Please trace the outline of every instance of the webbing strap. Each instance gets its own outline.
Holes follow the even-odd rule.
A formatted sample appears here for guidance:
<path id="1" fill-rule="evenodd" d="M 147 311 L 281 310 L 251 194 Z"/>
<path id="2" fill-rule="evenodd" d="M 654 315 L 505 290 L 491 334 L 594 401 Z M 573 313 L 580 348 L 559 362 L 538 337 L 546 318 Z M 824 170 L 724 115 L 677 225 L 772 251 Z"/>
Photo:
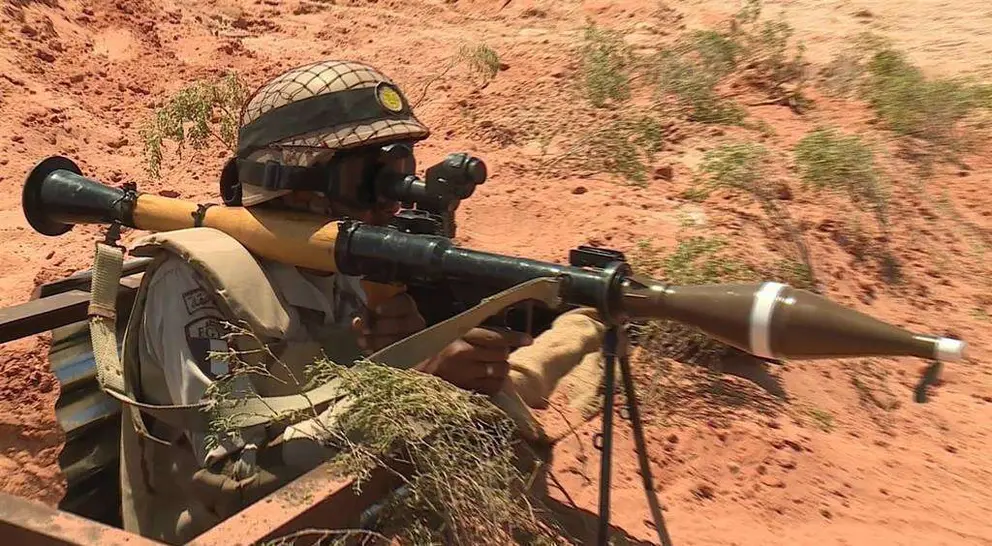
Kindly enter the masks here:
<path id="1" fill-rule="evenodd" d="M 273 397 L 253 397 L 241 399 L 232 404 L 219 404 L 204 402 L 192 405 L 155 405 L 138 402 L 129 392 L 123 378 L 123 368 L 117 352 L 116 331 L 113 320 L 106 317 L 115 315 L 116 296 L 123 259 L 123 251 L 98 243 L 94 269 L 94 285 L 91 295 L 91 332 L 100 386 L 104 392 L 122 403 L 180 430 L 199 432 L 208 430 L 210 420 L 223 418 L 229 426 L 241 428 L 271 423 L 303 411 L 323 409 L 330 402 L 340 398 L 339 386 L 333 381 L 301 394 Z M 367 357 L 369 361 L 403 369 L 407 369 L 432 356 L 490 317 L 511 305 L 528 300 L 540 301 L 552 307 L 558 307 L 561 302 L 559 279 L 539 278 L 522 283 L 486 299 L 477 306 L 395 343 Z M 517 414 L 525 409 L 520 399 L 504 391 L 493 400 L 502 408 L 518 415 L 512 415 L 518 423 L 529 416 Z"/>
<path id="2" fill-rule="evenodd" d="M 123 371 L 118 354 L 116 327 L 116 303 L 123 264 L 124 250 L 98 241 L 96 248 L 91 286 L 91 296 L 88 311 L 91 340 L 99 384 L 106 389 L 124 392 L 125 386 Z"/>

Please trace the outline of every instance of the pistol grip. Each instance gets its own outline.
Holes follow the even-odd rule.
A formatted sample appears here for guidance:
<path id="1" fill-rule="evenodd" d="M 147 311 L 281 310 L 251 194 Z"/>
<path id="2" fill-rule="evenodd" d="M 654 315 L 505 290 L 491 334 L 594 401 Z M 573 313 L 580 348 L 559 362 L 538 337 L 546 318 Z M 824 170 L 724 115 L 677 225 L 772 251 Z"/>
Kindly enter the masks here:
<path id="1" fill-rule="evenodd" d="M 528 301 L 519 303 L 505 308 L 482 323 L 483 326 L 521 330 L 528 335 L 533 335 L 533 309 L 534 303 Z M 519 316 L 523 314 L 522 318 Z"/>

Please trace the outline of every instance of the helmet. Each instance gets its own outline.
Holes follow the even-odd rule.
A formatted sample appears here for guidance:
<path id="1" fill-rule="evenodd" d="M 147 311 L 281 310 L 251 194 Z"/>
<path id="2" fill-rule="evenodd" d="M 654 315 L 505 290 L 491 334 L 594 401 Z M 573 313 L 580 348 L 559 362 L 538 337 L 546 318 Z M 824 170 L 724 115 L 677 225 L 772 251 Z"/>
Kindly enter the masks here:
<path id="1" fill-rule="evenodd" d="M 233 186 L 240 194 L 236 200 L 242 206 L 253 206 L 297 190 L 321 191 L 331 197 L 340 191 L 338 184 L 368 177 L 371 168 L 379 169 L 383 162 L 395 164 L 395 170 L 413 172 L 412 143 L 428 137 L 431 132 L 414 115 L 404 95 L 391 79 L 369 65 L 352 61 L 326 60 L 294 68 L 266 83 L 251 95 L 241 113 L 236 156 L 225 168 L 221 184 L 225 202 L 230 204 Z M 392 144 L 401 144 L 401 149 L 390 149 Z"/>

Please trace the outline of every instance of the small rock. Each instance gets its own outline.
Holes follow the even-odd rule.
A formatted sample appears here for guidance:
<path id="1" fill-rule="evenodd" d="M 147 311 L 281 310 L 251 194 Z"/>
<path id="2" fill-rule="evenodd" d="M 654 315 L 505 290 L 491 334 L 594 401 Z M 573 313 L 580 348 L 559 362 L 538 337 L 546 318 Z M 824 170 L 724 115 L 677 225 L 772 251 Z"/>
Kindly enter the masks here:
<path id="1" fill-rule="evenodd" d="M 159 191 L 157 195 L 169 198 L 178 198 L 180 195 L 178 191 L 168 189 L 164 189 Z"/>
<path id="2" fill-rule="evenodd" d="M 763 465 L 758 465 L 756 468 L 757 473 L 760 475 L 765 475 L 767 471 L 766 467 Z"/>
<path id="3" fill-rule="evenodd" d="M 24 137 L 20 135 L 12 135 L 11 140 L 15 143 L 23 143 L 24 141 Z"/>
<path id="4" fill-rule="evenodd" d="M 81 74 L 76 74 L 72 75 L 69 79 L 70 83 L 79 83 L 83 81 L 85 77 L 85 74 L 79 73 Z"/>
<path id="5" fill-rule="evenodd" d="M 669 443 L 678 443 L 679 439 L 677 435 L 673 433 L 666 438 Z"/>
<path id="6" fill-rule="evenodd" d="M 571 193 L 575 195 L 581 195 L 587 193 L 587 188 L 583 186 L 576 186 L 572 191 Z"/>
<path id="7" fill-rule="evenodd" d="M 860 18 L 871 18 L 874 16 L 872 12 L 870 10 L 866 9 L 862 9 L 855 12 L 853 16 Z"/>
<path id="8" fill-rule="evenodd" d="M 781 425 L 778 421 L 774 420 L 770 420 L 767 424 L 768 427 L 774 429 L 780 429 Z"/>
<path id="9" fill-rule="evenodd" d="M 888 495 L 889 493 L 886 488 L 881 488 L 880 487 L 879 492 L 884 495 Z"/>
<path id="10" fill-rule="evenodd" d="M 945 448 L 945 450 L 953 454 L 958 452 L 956 451 L 958 451 L 956 447 L 950 445 L 946 445 Z"/>
<path id="11" fill-rule="evenodd" d="M 784 201 L 792 200 L 793 196 L 790 186 L 786 182 L 782 182 L 777 185 L 776 190 L 776 197 L 780 200 L 786 200 Z"/>
<path id="12" fill-rule="evenodd" d="M 500 62 L 498 67 L 500 71 L 504 71 L 509 69 L 510 67 L 510 65 L 504 62 Z"/>
<path id="13" fill-rule="evenodd" d="M 714 497 L 715 493 L 713 489 L 710 485 L 706 484 L 701 484 L 693 488 L 692 491 L 693 495 L 700 499 L 711 499 Z"/>
<path id="14" fill-rule="evenodd" d="M 47 51 L 38 49 L 35 54 L 38 58 L 42 60 L 50 63 L 55 61 L 55 56 L 51 53 Z"/>
<path id="15" fill-rule="evenodd" d="M 667 181 L 672 181 L 674 176 L 674 170 L 672 165 L 663 165 L 655 169 L 654 174 L 655 179 L 659 179 Z"/>
<path id="16" fill-rule="evenodd" d="M 57 139 L 55 134 L 49 134 L 49 135 L 46 139 L 46 140 L 49 144 L 53 146 L 57 144 Z"/>
<path id="17" fill-rule="evenodd" d="M 563 78 L 565 75 L 565 71 L 561 69 L 556 69 L 550 73 L 550 76 L 554 78 Z"/>
<path id="18" fill-rule="evenodd" d="M 786 486 L 784 482 L 780 479 L 769 476 L 765 476 L 760 480 L 762 484 L 768 487 L 777 488 L 785 488 Z"/>
<path id="19" fill-rule="evenodd" d="M 657 38 L 653 35 L 641 32 L 637 32 L 624 36 L 623 41 L 629 46 L 634 48 L 649 47 L 657 44 Z"/>
<path id="20" fill-rule="evenodd" d="M 120 138 L 112 140 L 106 144 L 113 149 L 119 149 L 128 144 L 128 140 L 124 137 L 120 137 Z"/>
<path id="21" fill-rule="evenodd" d="M 46 255 L 45 259 L 51 259 L 54 257 L 55 253 L 55 251 L 53 250 Z"/>
<path id="22" fill-rule="evenodd" d="M 20 29 L 21 33 L 29 37 L 33 37 L 37 36 L 38 32 L 37 30 L 29 25 L 25 25 Z"/>
<path id="23" fill-rule="evenodd" d="M 518 35 L 523 36 L 527 36 L 532 37 L 537 36 L 541 36 L 547 33 L 547 30 L 543 29 L 535 28 L 522 28 L 518 33 Z"/>
<path id="24" fill-rule="evenodd" d="M 793 440 L 789 439 L 785 439 L 784 441 L 783 439 L 784 444 L 792 448 L 793 450 L 798 451 L 802 451 L 803 447 L 797 442 Z"/>
<path id="25" fill-rule="evenodd" d="M 829 510 L 825 508 L 821 508 L 819 512 L 824 517 L 828 519 L 832 519 L 832 514 Z"/>

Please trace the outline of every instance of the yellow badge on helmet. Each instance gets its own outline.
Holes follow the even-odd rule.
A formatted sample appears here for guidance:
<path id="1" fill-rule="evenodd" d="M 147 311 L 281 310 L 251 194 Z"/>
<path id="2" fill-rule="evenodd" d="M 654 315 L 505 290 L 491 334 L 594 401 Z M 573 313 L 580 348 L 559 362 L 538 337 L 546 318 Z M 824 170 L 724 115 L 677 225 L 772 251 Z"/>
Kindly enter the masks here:
<path id="1" fill-rule="evenodd" d="M 380 103 L 389 111 L 397 114 L 403 110 L 403 99 L 397 90 L 391 86 L 387 85 L 380 85 L 377 91 L 377 97 Z"/>

